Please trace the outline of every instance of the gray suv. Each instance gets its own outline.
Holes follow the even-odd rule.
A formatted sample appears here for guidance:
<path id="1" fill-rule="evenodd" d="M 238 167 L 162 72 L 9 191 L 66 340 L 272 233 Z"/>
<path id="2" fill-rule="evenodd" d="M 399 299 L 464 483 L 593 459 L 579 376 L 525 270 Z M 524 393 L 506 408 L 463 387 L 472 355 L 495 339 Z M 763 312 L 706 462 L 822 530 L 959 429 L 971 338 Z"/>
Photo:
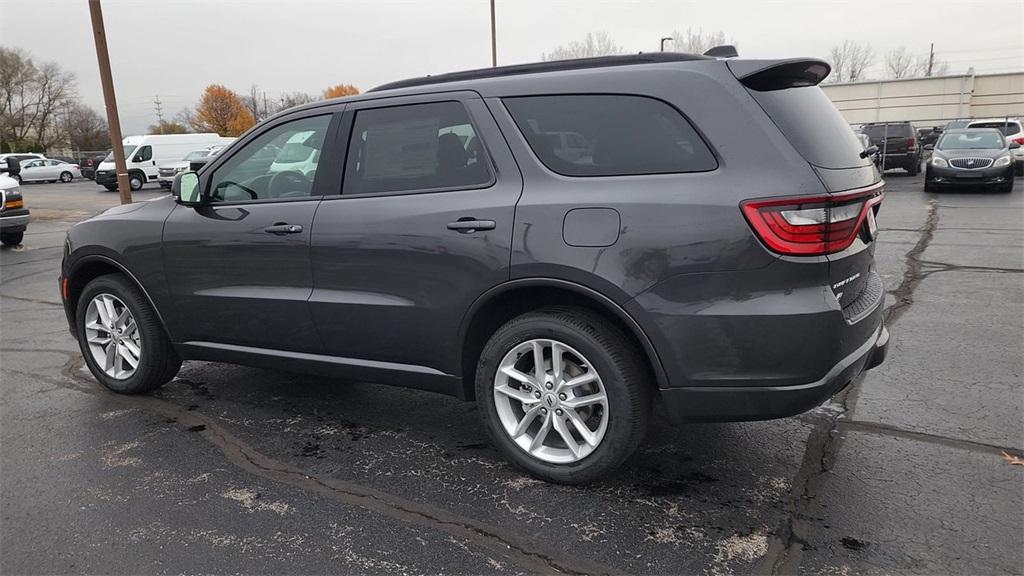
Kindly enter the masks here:
<path id="1" fill-rule="evenodd" d="M 643 439 L 655 401 L 679 422 L 769 419 L 794 415 L 817 406 L 884 359 L 889 336 L 882 319 L 883 286 L 874 266 L 875 215 L 883 198 L 881 177 L 838 112 L 816 85 L 830 72 L 821 60 L 728 60 L 681 54 L 650 54 L 499 67 L 396 82 L 357 96 L 296 107 L 260 123 L 198 171 L 179 174 L 170 197 L 115 208 L 72 228 L 68 234 L 60 283 L 66 315 L 91 372 L 108 389 L 127 394 L 150 391 L 174 377 L 183 359 L 229 362 L 425 389 L 475 401 L 492 440 L 513 462 L 540 478 L 575 484 L 601 477 L 624 462 Z"/>

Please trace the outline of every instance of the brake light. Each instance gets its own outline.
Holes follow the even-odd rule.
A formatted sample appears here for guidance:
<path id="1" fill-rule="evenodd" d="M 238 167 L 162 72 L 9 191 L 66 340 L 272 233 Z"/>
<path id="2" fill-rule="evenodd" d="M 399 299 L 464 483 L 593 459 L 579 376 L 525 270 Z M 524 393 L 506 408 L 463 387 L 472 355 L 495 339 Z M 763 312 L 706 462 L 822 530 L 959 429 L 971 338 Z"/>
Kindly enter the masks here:
<path id="1" fill-rule="evenodd" d="M 830 254 L 841 251 L 851 246 L 868 220 L 869 233 L 874 234 L 874 208 L 884 199 L 884 187 L 881 182 L 870 187 L 837 194 L 748 200 L 741 203 L 741 210 L 757 236 L 770 250 L 785 255 L 806 256 Z"/>
<path id="2" fill-rule="evenodd" d="M 916 148 L 916 139 L 913 137 L 906 139 L 906 146 L 911 150 Z"/>
<path id="3" fill-rule="evenodd" d="M 1019 144 L 1024 145 L 1024 136 L 1019 137 L 1015 138 L 1014 137 L 1013 141 Z"/>

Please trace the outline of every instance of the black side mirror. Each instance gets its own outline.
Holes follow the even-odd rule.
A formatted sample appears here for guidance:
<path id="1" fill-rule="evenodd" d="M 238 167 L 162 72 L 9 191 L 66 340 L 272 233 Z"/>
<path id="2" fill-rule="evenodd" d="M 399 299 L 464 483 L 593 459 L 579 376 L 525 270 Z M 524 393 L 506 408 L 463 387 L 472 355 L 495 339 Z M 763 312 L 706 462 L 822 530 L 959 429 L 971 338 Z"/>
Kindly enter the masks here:
<path id="1" fill-rule="evenodd" d="M 932 150 L 934 149 L 934 145 L 932 144 L 927 144 L 922 148 L 925 150 Z"/>
<path id="2" fill-rule="evenodd" d="M 1021 148 L 1021 144 L 1017 142 L 1012 142 L 1008 144 L 1008 148 L 1011 149 L 1017 149 Z"/>
<path id="3" fill-rule="evenodd" d="M 860 158 L 866 158 L 874 156 L 878 154 L 879 149 L 876 145 L 872 145 L 860 152 Z"/>
<path id="4" fill-rule="evenodd" d="M 199 179 L 198 175 L 194 172 L 189 171 L 177 174 L 173 182 L 171 190 L 178 203 L 187 206 L 196 206 L 202 203 L 203 199 L 201 193 Z"/>

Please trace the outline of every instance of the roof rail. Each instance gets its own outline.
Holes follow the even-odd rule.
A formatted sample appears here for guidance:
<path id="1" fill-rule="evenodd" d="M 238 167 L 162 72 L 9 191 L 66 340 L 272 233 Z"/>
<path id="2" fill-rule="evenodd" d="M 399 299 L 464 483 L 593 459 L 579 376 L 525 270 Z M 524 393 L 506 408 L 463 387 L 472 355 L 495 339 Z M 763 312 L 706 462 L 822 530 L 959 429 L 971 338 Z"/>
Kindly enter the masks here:
<path id="1" fill-rule="evenodd" d="M 373 88 L 369 92 L 443 83 L 537 73 L 630 65 L 703 60 L 712 59 L 708 56 L 681 53 L 655 52 L 630 55 L 605 56 L 541 62 L 470 70 L 402 80 L 389 83 Z"/>

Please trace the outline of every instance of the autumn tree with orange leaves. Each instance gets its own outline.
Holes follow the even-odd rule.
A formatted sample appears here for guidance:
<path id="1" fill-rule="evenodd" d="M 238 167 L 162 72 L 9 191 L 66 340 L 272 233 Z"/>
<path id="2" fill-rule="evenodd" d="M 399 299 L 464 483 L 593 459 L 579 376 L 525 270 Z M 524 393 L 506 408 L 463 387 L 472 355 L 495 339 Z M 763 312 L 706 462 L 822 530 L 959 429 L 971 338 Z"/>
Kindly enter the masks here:
<path id="1" fill-rule="evenodd" d="M 350 84 L 337 84 L 339 85 L 331 86 L 324 90 L 323 94 L 323 98 L 326 99 L 338 98 L 347 96 L 356 95 L 360 93 L 359 89 Z"/>
<path id="2" fill-rule="evenodd" d="M 224 86 L 214 84 L 207 86 L 199 103 L 189 120 L 192 129 L 198 132 L 214 132 L 222 136 L 238 136 L 254 125 L 256 120 L 237 94 Z"/>

